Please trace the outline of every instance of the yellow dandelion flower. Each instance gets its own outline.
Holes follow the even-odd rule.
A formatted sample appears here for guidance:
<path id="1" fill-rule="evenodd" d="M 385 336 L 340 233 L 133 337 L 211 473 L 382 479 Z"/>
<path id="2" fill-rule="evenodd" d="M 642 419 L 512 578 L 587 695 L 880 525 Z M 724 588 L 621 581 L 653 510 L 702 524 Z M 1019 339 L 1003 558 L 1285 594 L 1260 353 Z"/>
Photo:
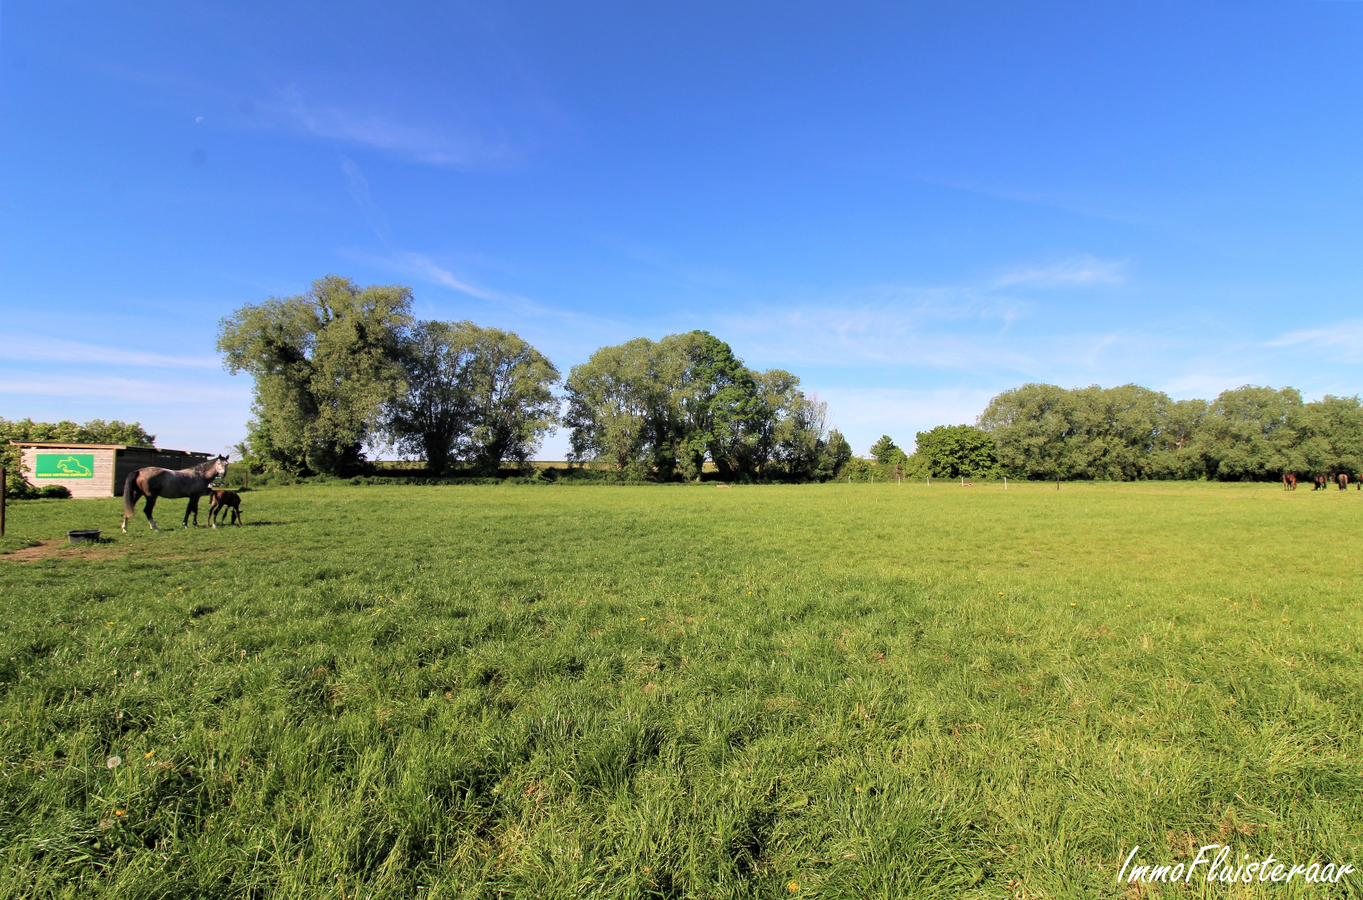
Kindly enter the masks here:
<path id="1" fill-rule="evenodd" d="M 800 884 L 796 881 L 790 881 L 787 886 L 787 890 L 792 893 L 798 892 L 800 889 Z"/>
<path id="2" fill-rule="evenodd" d="M 144 759 L 148 759 L 152 757 L 155 751 L 153 749 L 144 754 Z"/>
<path id="3" fill-rule="evenodd" d="M 124 816 L 126 811 L 118 808 L 115 812 L 115 816 Z"/>

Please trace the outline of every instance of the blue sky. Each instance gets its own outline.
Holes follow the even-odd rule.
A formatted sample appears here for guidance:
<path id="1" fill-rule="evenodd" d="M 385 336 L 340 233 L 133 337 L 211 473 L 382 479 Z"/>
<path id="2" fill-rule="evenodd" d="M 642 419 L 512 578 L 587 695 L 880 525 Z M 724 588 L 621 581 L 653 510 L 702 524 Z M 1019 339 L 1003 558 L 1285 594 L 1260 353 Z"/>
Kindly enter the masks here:
<path id="1" fill-rule="evenodd" d="M 418 315 L 513 329 L 546 353 L 565 374 L 600 345 L 702 327 L 722 337 L 754 368 L 785 367 L 818 394 L 859 453 L 885 432 L 907 447 L 918 429 L 973 420 L 994 393 L 1031 380 L 1074 386 L 1136 382 L 1184 399 L 1248 383 L 1295 386 L 1311 398 L 1363 389 L 1363 53 L 1363 3 L 517 4 L 82 4 L 44 1 L 0 5 L 0 417 L 138 419 L 167 447 L 218 451 L 243 438 L 251 384 L 223 371 L 213 348 L 218 320 L 242 304 L 300 292 L 324 273 L 413 287 Z M 568 436 L 560 432 L 540 456 L 562 459 Z"/>

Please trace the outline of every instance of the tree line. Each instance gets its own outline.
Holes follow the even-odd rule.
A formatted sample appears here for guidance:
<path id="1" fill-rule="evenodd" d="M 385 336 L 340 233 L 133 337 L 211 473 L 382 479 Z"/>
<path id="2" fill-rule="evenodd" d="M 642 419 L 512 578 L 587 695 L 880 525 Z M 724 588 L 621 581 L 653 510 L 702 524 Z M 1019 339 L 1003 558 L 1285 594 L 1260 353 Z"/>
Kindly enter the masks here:
<path id="1" fill-rule="evenodd" d="M 495 473 L 504 463 L 523 464 L 533 456 L 547 434 L 562 424 L 570 429 L 571 462 L 603 466 L 630 478 L 661 480 L 697 479 L 708 462 L 725 479 L 810 479 L 834 477 L 852 453 L 841 433 L 826 428 L 826 405 L 802 392 L 798 377 L 782 370 L 753 371 L 723 341 L 701 330 L 601 348 L 563 379 L 550 360 L 514 333 L 463 322 L 418 321 L 411 315 L 411 289 L 399 285 L 361 287 L 345 277 L 326 276 L 304 294 L 244 306 L 220 322 L 217 345 L 228 371 L 253 376 L 253 403 L 247 438 L 238 449 L 261 471 L 350 476 L 367 468 L 366 448 L 385 448 L 421 459 L 435 476 L 456 467 L 474 473 Z"/>
<path id="2" fill-rule="evenodd" d="M 1363 474 L 1363 405 L 1358 397 L 1325 396 L 1321 401 L 1305 402 L 1297 389 L 1245 386 L 1221 392 L 1214 400 L 1172 400 L 1167 394 L 1132 384 L 1107 389 L 1096 386 L 1074 389 L 1033 382 L 995 396 L 974 425 L 943 426 L 917 434 L 917 449 L 912 456 L 902 453 L 886 435 L 872 451 L 881 466 L 898 465 L 906 474 L 948 477 L 1127 480 L 1158 479 L 1277 480 L 1285 471 L 1300 474 Z"/>

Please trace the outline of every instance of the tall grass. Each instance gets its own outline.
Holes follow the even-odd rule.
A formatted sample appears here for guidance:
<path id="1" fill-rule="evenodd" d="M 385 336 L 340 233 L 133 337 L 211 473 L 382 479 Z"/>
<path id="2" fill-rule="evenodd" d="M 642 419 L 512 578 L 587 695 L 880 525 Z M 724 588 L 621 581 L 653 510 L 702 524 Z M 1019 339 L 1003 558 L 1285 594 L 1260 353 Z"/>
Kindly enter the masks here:
<path id="1" fill-rule="evenodd" d="M 318 485 L 246 493 L 242 529 L 135 532 L 92 549 L 20 560 L 0 556 L 0 721 L 0 895 L 41 897 L 1128 897 L 1142 892 L 1115 879 L 1132 845 L 1159 862 L 1185 860 L 1208 842 L 1294 861 L 1363 862 L 1361 575 L 1356 536 L 1363 496 L 1232 485 L 984 486 L 842 485 L 775 487 L 418 487 Z M 51 540 L 69 528 L 120 520 L 116 501 L 23 502 L 9 510 L 15 542 Z M 1159 894 L 1294 896 L 1283 885 L 1193 886 Z M 1357 879 L 1309 896 L 1358 894 Z"/>

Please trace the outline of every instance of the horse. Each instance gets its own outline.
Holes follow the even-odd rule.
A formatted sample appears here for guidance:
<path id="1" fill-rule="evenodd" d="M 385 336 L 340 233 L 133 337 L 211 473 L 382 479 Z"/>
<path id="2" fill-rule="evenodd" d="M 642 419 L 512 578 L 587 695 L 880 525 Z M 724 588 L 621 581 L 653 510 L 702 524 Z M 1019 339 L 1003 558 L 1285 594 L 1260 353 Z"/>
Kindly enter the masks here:
<path id="1" fill-rule="evenodd" d="M 197 528 L 198 499 L 209 492 L 209 483 L 226 473 L 228 456 L 219 456 L 191 468 L 176 471 L 157 467 L 145 467 L 129 474 L 126 480 L 123 495 L 124 514 L 121 529 L 126 534 L 128 520 L 135 514 L 135 502 L 141 497 L 146 497 L 144 512 L 153 531 L 160 531 L 152 515 L 156 500 L 161 496 L 170 499 L 189 498 L 182 527 L 188 529 L 191 512 Z"/>
<path id="2" fill-rule="evenodd" d="M 1295 475 L 1291 473 L 1284 473 L 1282 479 L 1285 490 L 1295 490 L 1297 481 Z"/>
<path id="3" fill-rule="evenodd" d="M 1322 474 L 1317 474 L 1313 480 L 1313 491 L 1320 490 L 1325 490 L 1327 487 L 1328 481 L 1326 476 Z"/>
<path id="4" fill-rule="evenodd" d="M 1336 476 L 1336 480 L 1339 490 L 1346 492 L 1349 481 L 1349 475 L 1346 473 L 1340 473 Z"/>
<path id="5" fill-rule="evenodd" d="M 214 490 L 209 493 L 210 502 L 209 513 L 210 523 L 215 523 L 218 515 L 226 508 L 230 508 L 230 513 L 224 513 L 224 524 L 229 524 L 241 525 L 241 518 L 239 508 L 241 499 L 237 493 L 229 490 Z"/>

